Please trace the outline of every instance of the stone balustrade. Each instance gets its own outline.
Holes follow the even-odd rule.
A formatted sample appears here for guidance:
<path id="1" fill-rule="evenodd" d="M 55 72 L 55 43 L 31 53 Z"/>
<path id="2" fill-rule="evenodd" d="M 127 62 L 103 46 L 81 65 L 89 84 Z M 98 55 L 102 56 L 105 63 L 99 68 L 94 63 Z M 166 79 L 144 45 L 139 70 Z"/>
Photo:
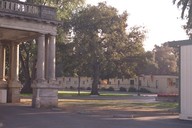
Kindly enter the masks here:
<path id="1" fill-rule="evenodd" d="M 56 9 L 54 8 L 41 5 L 36 5 L 28 3 L 16 1 L 1 0 L 0 3 L 0 13 L 4 13 L 9 14 L 21 16 L 26 16 L 35 18 L 39 18 L 51 20 L 56 20 Z"/>

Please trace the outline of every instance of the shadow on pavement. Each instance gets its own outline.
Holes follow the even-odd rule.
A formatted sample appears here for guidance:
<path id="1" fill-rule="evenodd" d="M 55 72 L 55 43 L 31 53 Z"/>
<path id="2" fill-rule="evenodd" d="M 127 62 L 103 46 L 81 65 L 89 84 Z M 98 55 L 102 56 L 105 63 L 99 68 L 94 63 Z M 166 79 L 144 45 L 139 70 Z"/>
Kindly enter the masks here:
<path id="1" fill-rule="evenodd" d="M 66 109 L 35 109 L 29 106 L 25 106 L 20 104 L 0 104 L 0 128 L 55 128 L 155 128 L 179 128 L 183 127 L 188 128 L 192 128 L 192 122 L 190 121 L 185 121 L 179 120 L 177 115 L 163 115 L 151 116 L 133 117 L 127 116 L 129 117 L 119 115 L 113 116 L 105 116 L 93 113 L 70 112 L 65 110 Z"/>

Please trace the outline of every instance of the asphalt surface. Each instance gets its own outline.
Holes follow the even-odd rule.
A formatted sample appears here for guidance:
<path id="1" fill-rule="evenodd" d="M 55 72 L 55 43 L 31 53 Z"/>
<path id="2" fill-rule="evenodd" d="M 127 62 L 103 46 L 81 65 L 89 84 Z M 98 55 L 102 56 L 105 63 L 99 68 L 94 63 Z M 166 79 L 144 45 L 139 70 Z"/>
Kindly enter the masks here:
<path id="1" fill-rule="evenodd" d="M 20 104 L 0 104 L 0 128 L 183 128 L 192 128 L 192 121 L 187 121 L 179 120 L 177 115 L 150 116 L 133 118 L 128 116 L 126 117 L 116 117 L 110 116 L 112 117 L 103 116 L 92 114 L 81 113 L 69 112 L 66 111 L 61 109 L 36 109 L 29 106 L 25 106 Z"/>

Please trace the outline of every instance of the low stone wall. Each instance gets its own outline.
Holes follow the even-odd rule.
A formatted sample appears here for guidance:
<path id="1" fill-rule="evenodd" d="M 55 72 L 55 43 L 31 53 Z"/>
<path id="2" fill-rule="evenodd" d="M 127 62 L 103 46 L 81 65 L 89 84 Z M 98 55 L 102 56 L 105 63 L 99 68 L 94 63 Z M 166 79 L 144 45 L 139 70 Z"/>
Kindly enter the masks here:
<path id="1" fill-rule="evenodd" d="M 7 103 L 7 90 L 5 89 L 0 89 L 0 103 Z"/>
<path id="2" fill-rule="evenodd" d="M 178 102 L 179 100 L 179 96 L 177 95 L 173 95 L 169 94 L 171 95 L 167 94 L 165 95 L 157 95 L 156 100 L 157 101 L 161 101 L 174 102 Z"/>

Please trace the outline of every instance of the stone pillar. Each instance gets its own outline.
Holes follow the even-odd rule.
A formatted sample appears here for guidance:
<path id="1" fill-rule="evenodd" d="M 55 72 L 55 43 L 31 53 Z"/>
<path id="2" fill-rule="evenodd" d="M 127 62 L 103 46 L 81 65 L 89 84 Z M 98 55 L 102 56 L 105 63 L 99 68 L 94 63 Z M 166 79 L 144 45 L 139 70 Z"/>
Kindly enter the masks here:
<path id="1" fill-rule="evenodd" d="M 33 93 L 32 106 L 37 108 L 41 108 L 43 107 L 47 108 L 52 107 L 57 107 L 58 105 L 58 87 L 56 81 L 54 81 L 55 79 L 55 78 L 52 72 L 56 73 L 54 69 L 50 71 L 49 69 L 53 69 L 48 67 L 50 67 L 50 65 L 54 66 L 54 64 L 50 64 L 50 59 L 51 57 L 55 58 L 55 54 L 51 52 L 55 51 L 55 46 L 52 47 L 53 50 L 50 51 L 50 46 L 48 45 L 53 41 L 54 43 L 54 39 L 49 38 L 50 40 L 48 41 L 45 37 L 45 35 L 42 35 L 38 40 L 38 46 L 37 71 L 37 77 L 32 86 L 33 88 Z M 51 75 L 53 79 L 54 78 L 52 81 L 48 80 Z M 46 52 L 47 54 L 49 50 L 49 55 L 46 55 Z M 45 79 L 46 77 L 47 79 L 47 80 Z M 49 41 L 50 43 L 48 43 Z M 45 73 L 46 71 L 46 75 Z"/>
<path id="2" fill-rule="evenodd" d="M 5 82 L 6 80 L 5 80 L 5 53 L 6 51 L 5 51 L 5 47 L 0 43 L 0 85 L 1 85 L 1 83 Z M 1 86 L 0 87 L 1 87 Z"/>
<path id="3" fill-rule="evenodd" d="M 11 43 L 10 50 L 10 77 L 8 83 L 8 102 L 12 103 L 16 103 L 20 102 L 20 94 L 21 84 L 18 79 L 19 73 L 19 45 L 16 43 Z"/>
<path id="4" fill-rule="evenodd" d="M 56 39 L 55 36 L 51 35 L 50 37 L 49 50 L 49 67 L 48 71 L 49 75 L 49 79 L 52 81 L 55 80 L 55 60 L 56 62 L 55 55 L 55 50 L 56 46 L 55 48 L 56 43 Z"/>
<path id="5" fill-rule="evenodd" d="M 39 80 L 45 80 L 45 35 L 41 35 L 38 39 L 37 41 L 38 45 L 37 61 L 37 74 L 36 79 Z"/>
<path id="6" fill-rule="evenodd" d="M 6 103 L 7 101 L 7 83 L 5 79 L 5 48 L 1 42 L 0 43 L 0 103 Z"/>
<path id="7" fill-rule="evenodd" d="M 46 35 L 45 38 L 45 79 L 49 79 L 49 69 L 48 71 L 49 67 L 48 68 L 49 65 L 49 42 L 50 40 L 48 35 Z"/>
<path id="8" fill-rule="evenodd" d="M 10 63 L 11 69 L 10 73 L 11 71 L 11 76 L 10 74 L 11 78 L 9 78 L 13 81 L 18 81 L 19 77 L 18 79 L 19 73 L 19 45 L 14 43 L 12 43 L 11 48 L 11 62 Z"/>
<path id="9" fill-rule="evenodd" d="M 56 44 L 55 36 L 51 35 L 49 36 L 47 35 L 45 39 L 46 39 L 45 44 L 45 49 L 46 47 L 45 52 L 46 50 L 45 59 L 46 60 L 45 63 L 46 61 L 45 66 L 45 78 L 50 81 L 54 81 L 55 79 L 55 42 Z"/>

